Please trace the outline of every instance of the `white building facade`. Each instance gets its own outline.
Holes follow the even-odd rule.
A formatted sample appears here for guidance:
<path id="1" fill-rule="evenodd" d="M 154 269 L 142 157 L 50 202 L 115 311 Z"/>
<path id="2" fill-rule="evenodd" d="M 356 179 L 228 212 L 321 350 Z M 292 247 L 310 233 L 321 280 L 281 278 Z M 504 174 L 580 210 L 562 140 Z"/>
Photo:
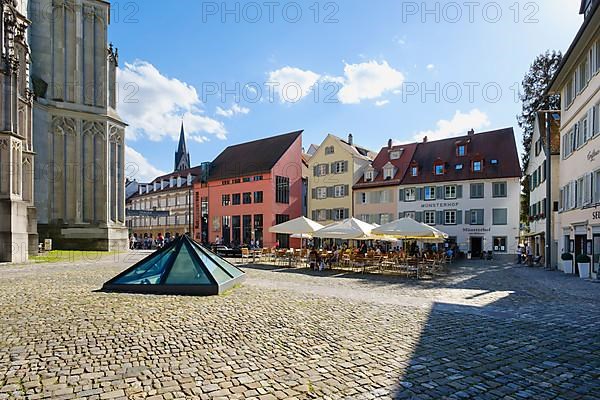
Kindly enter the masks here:
<path id="1" fill-rule="evenodd" d="M 515 255 L 518 247 L 520 198 L 521 189 L 520 180 L 521 175 L 513 129 L 495 131 L 476 134 L 472 131 L 466 136 L 430 142 L 419 143 L 411 163 L 399 188 L 398 205 L 398 217 L 409 217 L 437 228 L 450 236 L 450 242 L 456 243 L 460 251 L 475 257 L 490 251 L 499 255 Z"/>
<path id="2" fill-rule="evenodd" d="M 582 3 L 582 11 L 585 15 L 584 23 L 566 54 L 549 90 L 552 93 L 560 93 L 562 98 L 561 147 L 560 173 L 559 226 L 561 237 L 559 244 L 561 253 L 570 253 L 576 258 L 584 253 L 592 259 L 592 277 L 600 276 L 600 196 L 600 1 L 583 1 Z"/>
<path id="3" fill-rule="evenodd" d="M 551 138 L 550 155 L 551 169 L 551 188 L 552 210 L 547 209 L 547 189 L 548 181 L 546 172 L 548 159 L 546 145 L 546 113 L 540 112 L 536 117 L 535 129 L 533 134 L 528 167 L 526 171 L 526 177 L 529 181 L 530 197 L 528 220 L 529 230 L 526 241 L 531 247 L 534 256 L 541 256 L 545 261 L 546 253 L 546 219 L 551 217 L 552 235 L 552 267 L 558 267 L 558 257 L 559 231 L 557 227 L 559 196 L 559 173 L 560 151 L 560 118 L 560 112 L 550 113 L 549 118 L 551 126 Z"/>

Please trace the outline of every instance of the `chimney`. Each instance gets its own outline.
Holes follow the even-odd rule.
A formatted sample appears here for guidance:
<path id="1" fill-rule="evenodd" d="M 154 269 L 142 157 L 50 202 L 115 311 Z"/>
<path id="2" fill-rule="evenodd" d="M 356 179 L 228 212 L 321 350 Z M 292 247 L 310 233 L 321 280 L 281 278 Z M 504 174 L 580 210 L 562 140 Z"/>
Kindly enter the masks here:
<path id="1" fill-rule="evenodd" d="M 423 143 L 427 143 L 428 141 L 428 137 L 426 136 L 424 136 L 423 141 Z"/>
<path id="2" fill-rule="evenodd" d="M 392 147 L 392 139 L 389 139 L 388 142 L 388 148 L 391 149 Z"/>
<path id="3" fill-rule="evenodd" d="M 349 145 L 353 145 L 353 135 L 350 133 L 348 136 L 348 143 Z"/>
<path id="4" fill-rule="evenodd" d="M 468 131 L 468 135 L 471 136 L 475 134 L 475 130 L 473 129 L 472 129 Z"/>

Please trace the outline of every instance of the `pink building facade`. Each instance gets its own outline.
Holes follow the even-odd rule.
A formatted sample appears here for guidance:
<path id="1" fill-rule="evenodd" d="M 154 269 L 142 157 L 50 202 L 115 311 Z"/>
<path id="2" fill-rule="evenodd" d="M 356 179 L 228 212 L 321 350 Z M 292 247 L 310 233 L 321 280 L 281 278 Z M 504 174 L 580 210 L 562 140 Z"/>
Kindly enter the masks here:
<path id="1" fill-rule="evenodd" d="M 194 239 L 206 243 L 220 243 L 231 246 L 248 245 L 253 241 L 258 241 L 260 247 L 274 247 L 277 243 L 282 247 L 300 247 L 300 242 L 285 235 L 277 235 L 269 232 L 269 228 L 280 223 L 302 216 L 303 194 L 302 167 L 302 131 L 286 134 L 228 147 L 211 163 L 208 182 L 194 184 Z"/>

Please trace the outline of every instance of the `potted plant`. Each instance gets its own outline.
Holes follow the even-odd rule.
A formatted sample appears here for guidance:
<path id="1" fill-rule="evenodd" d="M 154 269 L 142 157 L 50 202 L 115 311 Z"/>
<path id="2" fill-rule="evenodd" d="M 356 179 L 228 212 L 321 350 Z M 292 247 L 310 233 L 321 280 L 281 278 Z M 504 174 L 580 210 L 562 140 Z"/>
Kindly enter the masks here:
<path id="1" fill-rule="evenodd" d="M 573 255 L 570 253 L 563 253 L 561 257 L 562 261 L 562 268 L 564 273 L 568 274 L 572 274 L 574 273 L 573 268 Z"/>
<path id="2" fill-rule="evenodd" d="M 590 278 L 590 265 L 591 261 L 590 257 L 584 254 L 579 254 L 576 259 L 579 271 L 579 274 L 580 278 L 585 279 Z"/>

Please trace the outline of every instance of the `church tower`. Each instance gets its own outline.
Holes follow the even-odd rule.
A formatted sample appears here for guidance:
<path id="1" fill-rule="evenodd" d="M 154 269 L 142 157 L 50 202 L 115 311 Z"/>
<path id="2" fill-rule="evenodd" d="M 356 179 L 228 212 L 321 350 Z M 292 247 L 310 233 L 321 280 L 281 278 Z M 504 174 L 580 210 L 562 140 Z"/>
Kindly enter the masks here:
<path id="1" fill-rule="evenodd" d="M 30 56 L 30 48 L 27 38 L 30 22 L 27 16 L 28 0 L 2 0 L 0 4 L 0 262 L 25 262 L 30 254 L 37 255 L 37 240 L 36 211 L 34 205 L 34 155 L 32 135 L 32 111 L 33 97 L 29 88 Z"/>
<path id="2" fill-rule="evenodd" d="M 35 194 L 38 213 L 38 229 L 41 239 L 51 238 L 56 249 L 107 250 L 126 248 L 128 235 L 125 225 L 125 177 L 124 142 L 126 125 L 117 113 L 116 74 L 118 63 L 118 51 L 108 43 L 108 27 L 110 20 L 110 2 L 102 0 L 29 0 L 32 23 L 30 38 L 32 53 L 32 81 L 35 98 L 33 106 L 33 137 L 37 150 Z"/>
<path id="3" fill-rule="evenodd" d="M 185 138 L 184 126 L 182 121 L 179 141 L 177 153 L 176 151 L 175 156 L 175 164 L 174 172 L 190 169 L 190 157 L 187 148 Z"/>

